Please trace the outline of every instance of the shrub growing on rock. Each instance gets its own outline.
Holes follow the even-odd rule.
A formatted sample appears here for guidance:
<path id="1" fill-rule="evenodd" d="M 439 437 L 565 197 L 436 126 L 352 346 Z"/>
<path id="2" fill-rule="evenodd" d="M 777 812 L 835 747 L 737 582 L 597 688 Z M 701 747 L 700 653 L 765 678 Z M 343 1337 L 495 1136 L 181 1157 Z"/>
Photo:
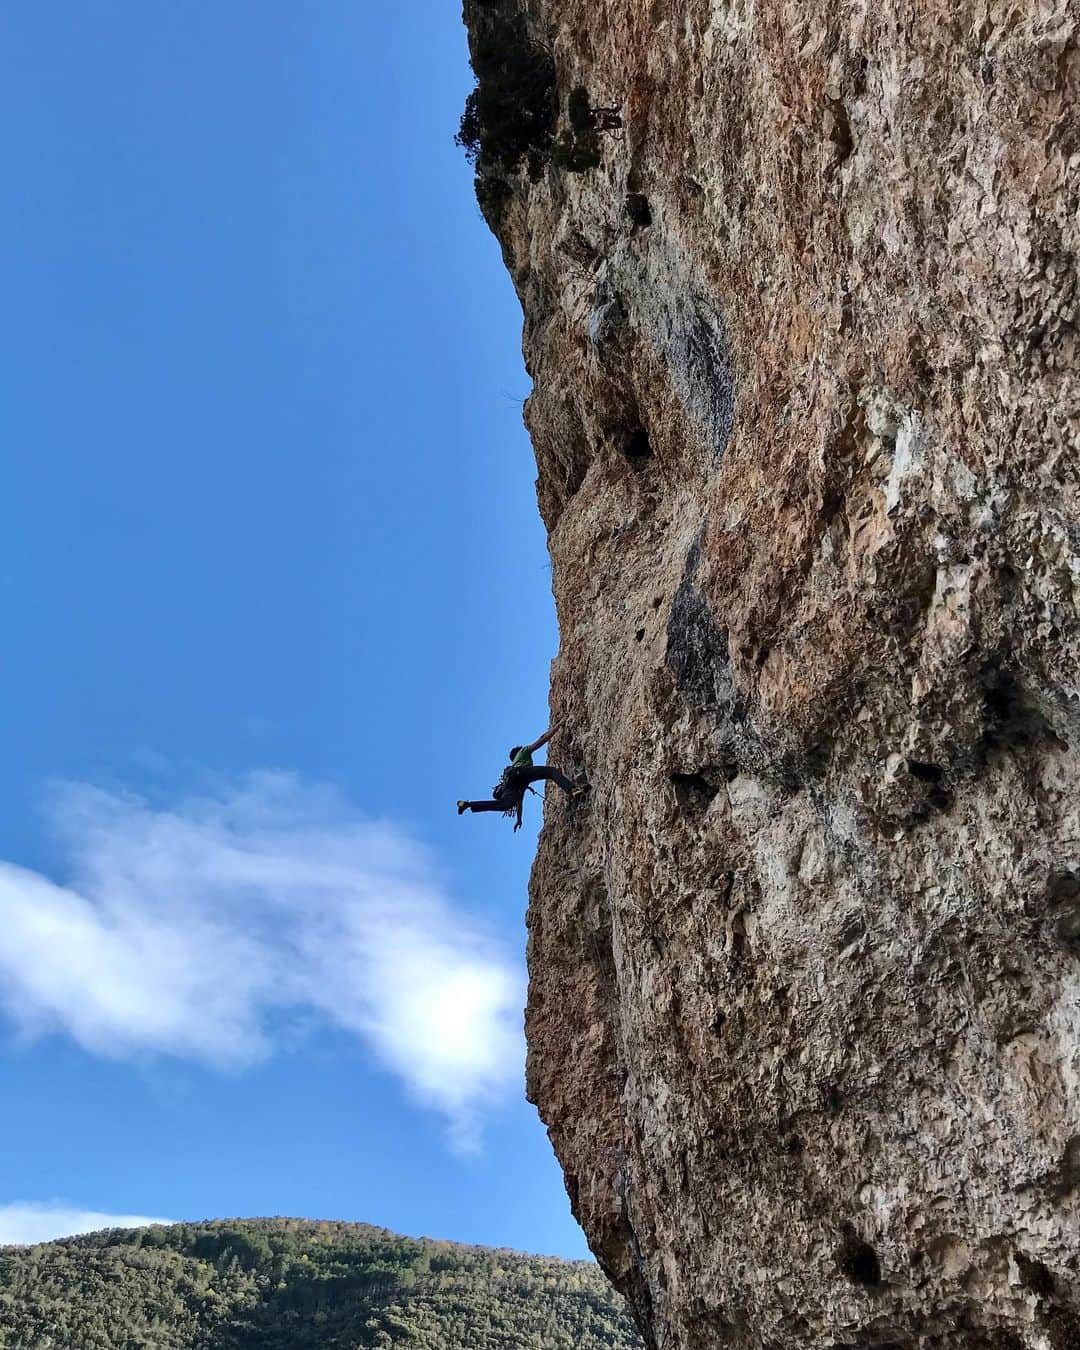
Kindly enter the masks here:
<path id="1" fill-rule="evenodd" d="M 509 178 L 525 163 L 530 180 L 538 182 L 548 164 L 567 172 L 583 172 L 598 167 L 602 160 L 598 131 L 611 129 L 613 124 L 591 108 L 587 91 L 582 87 L 575 88 L 568 97 L 565 126 L 559 131 L 558 99 L 554 61 L 550 52 L 530 35 L 523 12 L 483 4 L 488 13 L 475 31 L 471 56 L 477 84 L 467 98 L 456 140 L 475 167 L 477 199 L 492 224 L 499 218 L 511 192 Z"/>
<path id="2" fill-rule="evenodd" d="M 552 143 L 557 115 L 554 61 L 548 51 L 530 37 L 523 15 L 495 13 L 473 43 L 473 66 L 478 84 L 468 97 L 456 140 L 480 172 L 512 173 L 530 153 L 544 154 Z"/>

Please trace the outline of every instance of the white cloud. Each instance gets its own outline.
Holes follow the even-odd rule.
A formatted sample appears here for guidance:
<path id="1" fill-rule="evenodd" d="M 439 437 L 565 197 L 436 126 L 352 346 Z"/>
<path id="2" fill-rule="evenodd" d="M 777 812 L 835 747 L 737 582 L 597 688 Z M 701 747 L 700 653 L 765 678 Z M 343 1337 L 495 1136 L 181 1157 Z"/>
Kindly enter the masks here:
<path id="1" fill-rule="evenodd" d="M 94 1232 L 109 1228 L 138 1228 L 156 1224 L 169 1224 L 170 1220 L 143 1216 L 110 1214 L 74 1208 L 61 1202 L 46 1203 L 16 1202 L 0 1205 L 0 1245 L 35 1244 L 84 1233 Z"/>
<path id="2" fill-rule="evenodd" d="M 243 1066 L 272 1053 L 272 1025 L 317 1014 L 358 1036 L 419 1100 L 446 1113 L 459 1147 L 473 1143 L 479 1114 L 521 1077 L 521 971 L 466 912 L 451 905 L 423 849 L 395 824 L 361 818 L 329 789 L 305 786 L 293 775 L 263 772 L 212 798 L 192 799 L 165 811 L 139 799 L 79 784 L 63 785 L 49 803 L 69 860 L 70 874 L 63 886 L 24 868 L 0 862 L 0 1005 L 25 1035 L 65 1032 L 89 1051 L 116 1058 L 159 1052 L 224 1067 Z"/>

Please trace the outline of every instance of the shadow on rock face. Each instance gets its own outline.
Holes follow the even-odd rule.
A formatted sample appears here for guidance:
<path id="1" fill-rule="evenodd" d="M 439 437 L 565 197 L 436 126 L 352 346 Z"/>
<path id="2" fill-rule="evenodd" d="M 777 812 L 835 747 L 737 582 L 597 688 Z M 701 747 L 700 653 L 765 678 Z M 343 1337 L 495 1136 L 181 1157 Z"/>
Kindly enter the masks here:
<path id="1" fill-rule="evenodd" d="M 682 580 L 676 593 L 668 620 L 666 662 L 673 673 L 679 691 L 695 709 L 726 707 L 736 716 L 737 702 L 730 664 L 727 635 L 718 624 L 696 581 L 701 555 L 704 525 L 688 552 Z"/>

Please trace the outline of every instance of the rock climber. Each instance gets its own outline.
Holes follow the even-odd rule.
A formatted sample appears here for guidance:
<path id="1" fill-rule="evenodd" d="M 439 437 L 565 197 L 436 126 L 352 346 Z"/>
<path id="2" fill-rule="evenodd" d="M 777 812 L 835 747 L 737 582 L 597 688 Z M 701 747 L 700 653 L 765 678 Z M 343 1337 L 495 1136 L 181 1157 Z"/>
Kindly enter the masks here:
<path id="1" fill-rule="evenodd" d="M 571 797 L 584 792 L 587 785 L 574 783 L 558 769 L 552 766 L 534 766 L 532 756 L 548 742 L 559 727 L 555 726 L 530 745 L 510 747 L 509 762 L 493 790 L 491 800 L 471 801 L 458 800 L 457 807 L 459 816 L 466 811 L 477 812 L 497 811 L 506 815 L 516 815 L 515 832 L 521 828 L 524 796 L 532 783 L 542 781 L 554 782 Z"/>

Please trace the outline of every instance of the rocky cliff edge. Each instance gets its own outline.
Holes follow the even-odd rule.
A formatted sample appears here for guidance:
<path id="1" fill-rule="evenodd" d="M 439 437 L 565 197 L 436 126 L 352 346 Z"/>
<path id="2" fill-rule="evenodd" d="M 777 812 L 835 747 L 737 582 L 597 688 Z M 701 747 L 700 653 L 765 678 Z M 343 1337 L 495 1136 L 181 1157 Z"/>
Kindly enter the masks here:
<path id="1" fill-rule="evenodd" d="M 552 672 L 552 713 L 568 718 L 551 758 L 588 772 L 592 796 L 576 806 L 551 793 L 530 891 L 529 1082 L 591 1244 L 655 1347 L 984 1347 L 1058 1349 L 1080 1344 L 1080 774 L 1077 260 L 1080 195 L 1080 11 L 1075 3 L 958 0 L 589 0 L 466 0 L 473 53 L 519 23 L 553 80 L 543 151 L 487 174 L 481 195 L 522 301 L 540 508 L 548 527 L 562 646 Z M 578 132 L 563 132 L 578 90 Z"/>

